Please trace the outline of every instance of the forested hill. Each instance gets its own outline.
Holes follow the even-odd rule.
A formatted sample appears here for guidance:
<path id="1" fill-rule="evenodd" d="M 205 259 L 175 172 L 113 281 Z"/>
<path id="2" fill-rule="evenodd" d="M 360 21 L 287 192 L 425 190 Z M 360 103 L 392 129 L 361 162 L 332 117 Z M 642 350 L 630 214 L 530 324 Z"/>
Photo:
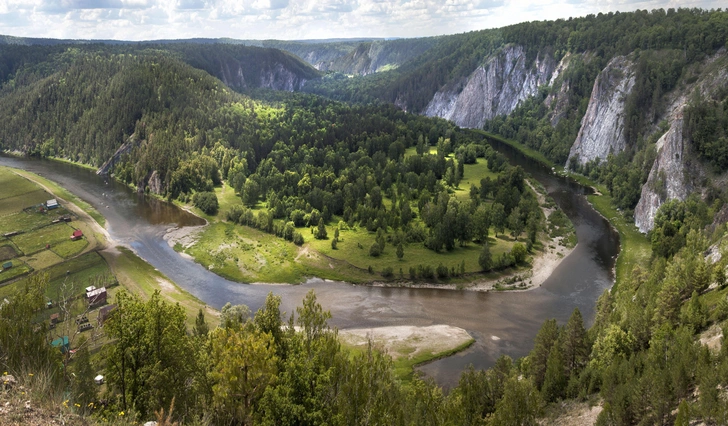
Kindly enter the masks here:
<path id="1" fill-rule="evenodd" d="M 726 43 L 728 35 L 728 12 L 691 9 L 609 13 L 564 20 L 523 23 L 507 27 L 442 37 L 433 47 L 394 70 L 354 79 L 334 75 L 307 83 L 305 90 L 339 99 L 369 102 L 378 100 L 393 103 L 406 111 L 448 119 L 462 127 L 481 128 L 517 141 L 545 155 L 551 161 L 587 175 L 604 184 L 613 194 L 616 205 L 645 232 L 653 228 L 656 210 L 669 199 L 685 200 L 692 191 L 712 200 L 717 192 L 711 183 L 728 168 L 725 150 L 718 141 L 725 137 L 726 125 L 721 118 L 728 84 Z"/>

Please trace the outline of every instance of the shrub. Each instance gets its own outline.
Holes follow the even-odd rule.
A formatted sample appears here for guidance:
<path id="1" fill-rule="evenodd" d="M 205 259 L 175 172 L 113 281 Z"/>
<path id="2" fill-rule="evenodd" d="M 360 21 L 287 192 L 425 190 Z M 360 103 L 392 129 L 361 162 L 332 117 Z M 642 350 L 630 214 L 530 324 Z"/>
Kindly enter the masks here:
<path id="1" fill-rule="evenodd" d="M 299 232 L 295 231 L 293 234 L 293 241 L 295 245 L 301 246 L 304 242 L 304 240 L 302 234 Z"/>
<path id="2" fill-rule="evenodd" d="M 393 268 L 391 267 L 385 267 L 382 271 L 382 276 L 386 278 L 390 278 L 393 277 Z"/>
<path id="3" fill-rule="evenodd" d="M 370 247 L 369 251 L 369 255 L 373 257 L 377 257 L 380 256 L 381 252 L 381 250 L 380 245 L 376 242 L 374 242 Z"/>
<path id="4" fill-rule="evenodd" d="M 196 192 L 193 197 L 193 202 L 195 206 L 201 210 L 206 214 L 211 215 L 215 215 L 218 210 L 218 200 L 216 194 L 213 192 Z"/>

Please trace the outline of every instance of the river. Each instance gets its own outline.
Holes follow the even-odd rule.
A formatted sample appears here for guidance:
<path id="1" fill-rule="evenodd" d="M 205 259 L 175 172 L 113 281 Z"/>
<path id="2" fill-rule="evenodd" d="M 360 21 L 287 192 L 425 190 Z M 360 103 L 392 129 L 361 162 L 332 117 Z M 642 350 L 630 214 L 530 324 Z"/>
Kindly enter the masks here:
<path id="1" fill-rule="evenodd" d="M 0 165 L 24 169 L 54 181 L 91 204 L 106 217 L 108 231 L 113 239 L 134 249 L 137 254 L 183 288 L 207 304 L 218 309 L 228 302 L 247 305 L 254 311 L 261 306 L 269 291 L 282 296 L 282 310 L 291 313 L 311 288 L 315 290 L 319 303 L 333 315 L 330 324 L 341 329 L 367 327 L 408 325 L 419 326 L 444 324 L 465 328 L 477 341 L 467 350 L 418 368 L 446 388 L 456 384 L 460 372 L 470 364 L 477 368 L 488 368 L 502 354 L 516 358 L 525 355 L 532 349 L 533 339 L 544 320 L 554 318 L 562 325 L 577 306 L 588 325 L 593 321 L 596 300 L 613 283 L 613 265 L 619 249 L 618 235 L 584 198 L 589 190 L 566 178 L 553 175 L 550 170 L 505 145 L 497 147 L 515 164 L 519 164 L 542 184 L 574 224 L 579 243 L 575 249 L 557 268 L 541 287 L 527 292 L 510 293 L 506 292 L 485 293 L 466 291 L 358 286 L 312 278 L 302 285 L 247 285 L 225 280 L 172 250 L 163 238 L 169 228 L 201 224 L 200 219 L 168 203 L 141 195 L 110 179 L 98 176 L 91 171 L 60 162 L 0 156 Z"/>

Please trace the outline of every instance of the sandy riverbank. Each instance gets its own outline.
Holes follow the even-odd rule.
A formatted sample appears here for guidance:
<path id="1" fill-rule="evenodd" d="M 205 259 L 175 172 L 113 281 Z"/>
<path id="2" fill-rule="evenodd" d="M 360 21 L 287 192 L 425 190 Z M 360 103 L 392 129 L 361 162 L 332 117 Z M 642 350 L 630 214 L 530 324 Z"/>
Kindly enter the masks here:
<path id="1" fill-rule="evenodd" d="M 394 326 L 370 328 L 351 329 L 339 330 L 339 336 L 343 343 L 355 347 L 365 348 L 370 339 L 374 346 L 389 354 L 394 359 L 402 358 L 415 359 L 424 355 L 431 356 L 450 351 L 463 345 L 473 340 L 469 333 L 464 329 L 447 325 L 435 325 L 426 327 L 406 326 Z"/>

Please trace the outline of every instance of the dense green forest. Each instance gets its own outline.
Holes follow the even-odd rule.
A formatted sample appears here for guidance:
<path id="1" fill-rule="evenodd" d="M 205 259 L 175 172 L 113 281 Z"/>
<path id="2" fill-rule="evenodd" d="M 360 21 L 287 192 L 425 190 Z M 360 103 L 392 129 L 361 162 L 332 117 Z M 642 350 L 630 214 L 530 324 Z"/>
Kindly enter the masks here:
<path id="1" fill-rule="evenodd" d="M 545 104 L 548 88 L 520 105 L 513 114 L 487 122 L 486 129 L 514 139 L 563 164 L 577 133 L 596 77 L 614 55 L 630 55 L 636 65 L 636 86 L 627 98 L 625 134 L 629 149 L 604 161 L 573 168 L 605 184 L 615 205 L 629 216 L 656 155 L 655 143 L 667 124 L 655 123 L 665 105 L 665 95 L 693 75 L 696 63 L 725 46 L 728 27 L 724 11 L 674 10 L 603 14 L 576 19 L 530 23 L 448 37 L 401 68 L 357 80 L 330 74 L 307 88 L 337 99 L 372 102 L 351 105 L 307 94 L 236 93 L 205 71 L 215 71 L 219 56 L 234 64 L 256 64 L 256 56 L 239 62 L 240 46 L 215 47 L 221 56 L 189 46 L 13 46 L 0 50 L 0 148 L 100 165 L 125 144 L 129 147 L 115 158 L 114 175 L 125 183 L 174 199 L 190 201 L 211 215 L 219 206 L 212 190 L 224 181 L 236 190 L 241 202 L 226 217 L 302 244 L 301 227 L 311 227 L 314 237 L 327 238 L 325 223 L 335 220 L 364 227 L 377 237 L 369 252 L 372 257 L 384 235 L 439 251 L 488 238 L 488 231 L 527 233 L 526 244 L 543 225 L 534 196 L 526 188 L 522 169 L 512 166 L 478 137 L 443 120 L 415 116 L 376 101 L 397 102 L 419 112 L 443 85 L 468 75 L 483 59 L 507 43 L 523 44 L 532 59 L 540 54 L 574 58 L 561 80 L 570 82 L 565 116 L 554 125 Z M 728 424 L 728 344 L 728 308 L 722 195 L 717 190 L 661 205 L 649 236 L 653 251 L 647 263 L 635 265 L 599 299 L 594 325 L 587 331 L 577 310 L 565 325 L 545 321 L 528 356 L 516 361 L 504 356 L 488 371 L 465 370 L 454 388 L 446 392 L 428 380 L 399 381 L 392 372 L 392 360 L 372 346 L 358 353 L 342 348 L 312 292 L 289 318 L 279 312 L 280 300 L 272 295 L 254 316 L 243 306 L 225 306 L 219 327 L 209 328 L 202 312 L 194 326 L 186 324 L 179 306 L 123 293 L 105 327 L 112 342 L 94 360 L 83 347 L 72 357 L 48 346 L 43 325 L 27 321 L 45 307 L 45 278 L 36 276 L 0 309 L 0 365 L 33 391 L 102 420 L 143 421 L 166 409 L 173 419 L 192 424 L 273 424 L 532 425 L 567 399 L 602 405 L 597 425 Z M 701 161 L 722 173 L 728 163 L 725 147 L 728 99 L 724 90 L 707 96 L 695 95 L 686 110 L 684 131 Z M 463 177 L 463 166 L 484 159 L 495 176 L 471 187 L 467 201 L 451 196 Z M 483 243 L 482 270 L 514 264 L 515 253 L 493 260 Z M 104 369 L 109 383 L 103 395 L 93 391 L 92 372 Z M 710 349 L 699 340 L 707 332 L 723 337 L 720 349 Z M 305 79 L 318 75 L 298 61 L 291 67 Z M 275 52 L 274 61 L 295 59 Z"/>
<path id="2" fill-rule="evenodd" d="M 173 45 L 170 52 L 147 48 L 135 54 L 110 52 L 69 48 L 60 53 L 61 58 L 50 55 L 54 64 L 67 63 L 63 70 L 13 90 L 7 87 L 0 113 L 6 124 L 0 132 L 0 141 L 6 149 L 20 149 L 32 155 L 53 156 L 99 165 L 112 156 L 124 140 L 131 149 L 116 160 L 114 177 L 141 190 L 157 185 L 153 190 L 169 199 L 191 200 L 206 211 L 214 214 L 217 202 L 204 195 L 225 181 L 240 194 L 242 205 L 228 214 L 228 220 L 256 227 L 300 244 L 304 242 L 297 228 L 329 223 L 333 218 L 380 233 L 395 232 L 394 246 L 417 242 L 437 252 L 473 242 L 485 243 L 491 226 L 502 234 L 507 227 L 517 238 L 526 230 L 528 251 L 535 242 L 542 218 L 535 196 L 525 187 L 523 171 L 509 166 L 504 158 L 483 141 L 443 120 L 413 116 L 383 104 L 352 106 L 310 95 L 258 93 L 259 100 L 237 94 L 201 70 L 186 65 L 177 55 L 192 63 L 205 55 L 189 45 Z M 463 180 L 464 164 L 474 164 L 478 158 L 486 158 L 490 172 L 499 174 L 472 187 L 470 199 L 462 202 L 449 194 Z M 522 254 L 484 263 L 484 270 L 505 268 L 523 260 Z M 254 215 L 250 210 L 263 200 L 268 208 Z M 222 58 L 236 46 L 222 46 Z M 416 148 L 413 156 L 404 154 L 409 147 Z M 429 146 L 437 146 L 437 154 L 430 154 Z"/>

